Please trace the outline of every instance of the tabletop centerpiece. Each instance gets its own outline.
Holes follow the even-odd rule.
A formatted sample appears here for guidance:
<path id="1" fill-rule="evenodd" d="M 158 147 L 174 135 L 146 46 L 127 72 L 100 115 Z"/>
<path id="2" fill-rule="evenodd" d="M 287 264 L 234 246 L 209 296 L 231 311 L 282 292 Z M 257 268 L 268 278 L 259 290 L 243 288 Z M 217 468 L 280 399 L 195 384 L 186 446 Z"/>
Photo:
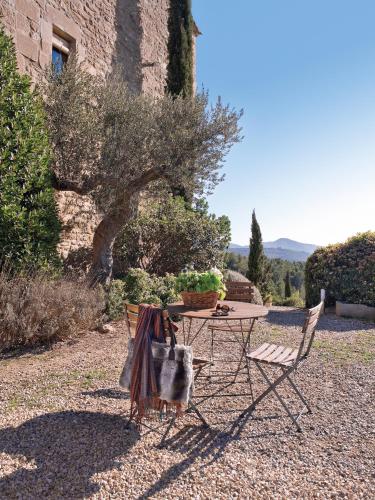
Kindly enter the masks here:
<path id="1" fill-rule="evenodd" d="M 215 308 L 219 299 L 224 300 L 226 290 L 222 274 L 218 269 L 214 268 L 206 272 L 188 271 L 180 273 L 177 277 L 176 284 L 177 290 L 181 295 L 184 305 L 193 309 L 204 309 Z"/>

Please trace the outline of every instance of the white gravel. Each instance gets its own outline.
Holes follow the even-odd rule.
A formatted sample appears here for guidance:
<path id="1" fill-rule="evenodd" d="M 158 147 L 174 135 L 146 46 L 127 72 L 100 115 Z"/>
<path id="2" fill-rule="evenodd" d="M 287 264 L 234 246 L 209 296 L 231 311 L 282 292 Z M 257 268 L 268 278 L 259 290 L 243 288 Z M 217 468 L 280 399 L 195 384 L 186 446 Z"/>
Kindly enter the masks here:
<path id="1" fill-rule="evenodd" d="M 184 417 L 167 437 L 164 448 L 159 448 L 160 436 L 143 429 L 142 436 L 133 428 L 125 429 L 129 407 L 128 396 L 118 388 L 118 379 L 124 360 L 127 342 L 123 323 L 117 323 L 114 330 L 106 333 L 88 333 L 76 340 L 55 345 L 52 349 L 21 351 L 0 358 L 0 498 L 44 499 L 113 498 L 213 499 L 230 498 L 372 498 L 375 491 L 375 325 L 326 315 L 322 319 L 311 358 L 299 375 L 299 382 L 315 412 L 302 418 L 303 434 L 296 433 L 287 418 L 265 418 L 283 414 L 273 397 L 264 402 L 251 419 L 240 425 L 235 419 L 250 402 L 249 397 L 215 399 L 202 405 L 202 411 L 213 426 L 206 431 L 192 416 Z M 296 344 L 304 314 L 289 308 L 272 308 L 268 318 L 259 323 L 252 339 L 253 346 L 267 339 L 286 344 Z M 208 337 L 202 334 L 194 354 L 207 354 Z M 219 349 L 226 361 L 236 354 L 233 343 Z M 247 386 L 240 383 L 228 390 L 243 391 Z M 254 377 L 255 391 L 260 392 L 259 379 Z M 207 390 L 200 385 L 198 393 Z"/>

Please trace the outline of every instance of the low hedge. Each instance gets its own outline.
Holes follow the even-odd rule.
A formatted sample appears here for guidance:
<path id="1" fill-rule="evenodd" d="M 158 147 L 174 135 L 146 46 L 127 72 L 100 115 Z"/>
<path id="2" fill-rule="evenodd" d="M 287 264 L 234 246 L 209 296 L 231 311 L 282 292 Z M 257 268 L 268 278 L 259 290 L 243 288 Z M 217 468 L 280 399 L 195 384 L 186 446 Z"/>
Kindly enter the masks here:
<path id="1" fill-rule="evenodd" d="M 344 243 L 319 248 L 308 258 L 305 271 L 306 305 L 310 307 L 317 304 L 320 299 L 320 289 L 326 289 L 326 305 L 334 305 L 337 300 L 348 303 L 362 304 L 375 307 L 375 232 L 364 232 L 350 238 Z"/>
<path id="2" fill-rule="evenodd" d="M 1 269 L 0 274 L 0 352 L 23 345 L 49 343 L 56 340 L 62 340 L 77 335 L 82 332 L 93 329 L 101 324 L 105 304 L 102 290 L 89 288 L 86 283 L 77 281 L 62 277 L 58 278 L 53 278 L 41 273 L 37 274 L 27 273 L 17 274 Z"/>

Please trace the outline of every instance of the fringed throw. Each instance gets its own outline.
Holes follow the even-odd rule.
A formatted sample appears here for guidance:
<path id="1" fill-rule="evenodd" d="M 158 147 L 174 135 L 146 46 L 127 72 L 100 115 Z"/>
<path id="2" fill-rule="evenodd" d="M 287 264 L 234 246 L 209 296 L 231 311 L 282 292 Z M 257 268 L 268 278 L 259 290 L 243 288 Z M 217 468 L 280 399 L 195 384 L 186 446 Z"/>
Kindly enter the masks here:
<path id="1" fill-rule="evenodd" d="M 166 344 L 163 327 L 162 312 L 160 308 L 150 305 L 141 305 L 136 330 L 135 339 L 130 339 L 127 359 L 120 378 L 120 385 L 130 390 L 131 406 L 131 418 L 136 418 L 139 424 L 146 412 L 151 409 L 161 412 L 164 408 L 173 405 L 177 414 L 181 413 L 182 404 L 187 404 L 191 396 L 193 385 L 192 350 L 190 346 L 170 345 Z M 174 340 L 173 328 L 171 324 L 171 333 Z"/>

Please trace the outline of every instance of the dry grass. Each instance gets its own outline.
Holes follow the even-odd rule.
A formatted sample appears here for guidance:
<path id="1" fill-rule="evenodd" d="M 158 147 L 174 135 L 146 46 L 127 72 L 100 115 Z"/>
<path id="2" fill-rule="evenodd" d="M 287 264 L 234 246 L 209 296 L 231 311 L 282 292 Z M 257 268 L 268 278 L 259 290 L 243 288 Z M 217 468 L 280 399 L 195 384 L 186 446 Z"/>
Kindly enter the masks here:
<path id="1" fill-rule="evenodd" d="M 91 329 L 96 326 L 101 317 L 104 306 L 104 300 L 100 291 L 91 289 L 84 283 L 71 280 L 66 278 L 52 279 L 42 275 L 13 275 L 3 270 L 0 274 L 0 350 L 10 348 L 21 345 L 38 343 L 43 341 L 60 340 L 75 335 L 83 330 Z"/>

